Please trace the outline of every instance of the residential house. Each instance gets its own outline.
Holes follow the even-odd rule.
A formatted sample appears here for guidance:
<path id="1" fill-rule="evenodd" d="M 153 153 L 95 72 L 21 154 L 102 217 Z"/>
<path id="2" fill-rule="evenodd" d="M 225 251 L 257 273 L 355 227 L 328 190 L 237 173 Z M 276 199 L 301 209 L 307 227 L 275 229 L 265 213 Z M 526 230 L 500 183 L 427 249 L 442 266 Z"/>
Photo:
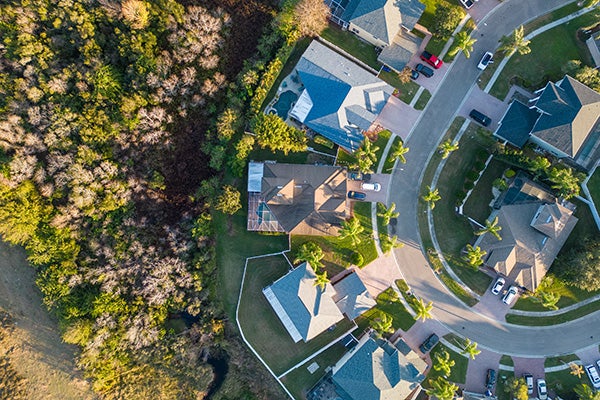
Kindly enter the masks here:
<path id="1" fill-rule="evenodd" d="M 427 367 L 425 362 L 403 342 L 397 347 L 385 340 L 374 338 L 367 334 L 361 338 L 356 346 L 342 357 L 332 368 L 332 378 L 337 395 L 344 400 L 365 400 L 394 399 L 403 400 L 409 398 L 420 389 L 420 384 L 425 377 L 424 373 Z"/>
<path id="2" fill-rule="evenodd" d="M 306 235 L 336 235 L 342 223 L 349 215 L 346 200 L 347 171 L 341 167 L 322 165 L 302 165 L 266 162 L 250 162 L 249 167 L 248 186 L 249 200 L 248 223 L 247 227 L 248 231 L 281 232 Z"/>
<path id="3" fill-rule="evenodd" d="M 541 148 L 585 170 L 589 170 L 600 157 L 600 94 L 566 74 L 561 80 L 555 83 L 550 82 L 542 89 L 535 92 L 536 96 L 526 104 L 516 100 L 512 102 L 500 122 L 499 126 L 494 135 L 499 139 L 520 148 L 528 142 L 534 143 Z"/>
<path id="4" fill-rule="evenodd" d="M 489 232 L 478 237 L 474 246 L 480 246 L 486 253 L 484 261 L 484 265 L 507 277 L 509 281 L 514 281 L 524 289 L 534 292 L 577 223 L 578 219 L 573 214 L 576 206 L 566 201 L 560 201 L 550 195 L 538 185 L 531 184 L 521 176 L 514 180 L 518 184 L 509 188 L 499 209 L 494 210 L 489 218 L 491 220 L 498 216 L 498 224 L 502 229 L 498 232 L 503 240 L 499 240 Z"/>
<path id="5" fill-rule="evenodd" d="M 368 291 L 365 285 L 354 269 L 353 271 L 346 275 L 341 279 L 332 284 L 336 292 L 333 299 L 340 310 L 348 319 L 353 320 L 376 305 L 376 301 Z"/>
<path id="6" fill-rule="evenodd" d="M 370 72 L 316 40 L 311 43 L 298 62 L 292 74 L 293 79 L 301 81 L 303 89 L 295 104 L 289 113 L 289 117 L 299 122 L 308 128 L 332 141 L 351 153 L 359 147 L 364 139 L 364 132 L 369 129 L 393 93 L 393 88 Z"/>
<path id="7" fill-rule="evenodd" d="M 331 284 L 327 283 L 323 289 L 315 284 L 316 274 L 311 266 L 306 261 L 270 285 L 263 289 L 263 293 L 295 343 L 302 340 L 307 342 L 344 318 L 334 301 L 335 290 Z"/>
<path id="8" fill-rule="evenodd" d="M 378 61 L 397 71 L 401 71 L 410 60 L 413 55 L 417 52 L 422 41 L 419 37 L 411 33 L 425 9 L 425 5 L 417 0 L 352 0 L 344 2 L 337 0 L 325 0 L 331 9 L 331 19 L 344 28 L 354 33 L 362 39 L 383 50 L 378 57 Z"/>

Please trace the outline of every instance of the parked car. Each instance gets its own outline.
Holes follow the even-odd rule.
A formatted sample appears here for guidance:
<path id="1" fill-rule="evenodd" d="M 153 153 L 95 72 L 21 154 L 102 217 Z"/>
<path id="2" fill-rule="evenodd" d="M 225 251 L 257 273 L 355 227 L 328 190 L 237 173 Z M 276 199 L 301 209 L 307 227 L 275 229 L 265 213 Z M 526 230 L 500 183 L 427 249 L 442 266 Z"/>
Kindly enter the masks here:
<path id="1" fill-rule="evenodd" d="M 431 334 L 419 347 L 420 351 L 425 354 L 426 353 L 432 349 L 439 341 L 439 337 L 435 334 Z"/>
<path id="2" fill-rule="evenodd" d="M 533 377 L 531 374 L 527 374 L 527 373 L 523 375 L 523 377 L 526 383 L 527 387 L 527 392 L 529 395 L 533 394 L 533 390 L 534 382 Z"/>
<path id="3" fill-rule="evenodd" d="M 431 77 L 435 74 L 434 73 L 432 69 L 420 63 L 416 65 L 415 70 L 426 77 L 430 78 Z"/>
<path id="4" fill-rule="evenodd" d="M 411 69 L 411 78 L 414 80 L 416 80 L 419 76 L 420 75 L 419 72 L 413 69 L 412 71 Z"/>
<path id="5" fill-rule="evenodd" d="M 368 191 L 372 191 L 379 192 L 381 189 L 381 185 L 378 183 L 367 183 L 363 182 L 361 185 L 361 189 Z"/>
<path id="6" fill-rule="evenodd" d="M 504 296 L 502 300 L 505 304 L 510 305 L 512 304 L 518 293 L 518 291 L 517 287 L 513 285 L 512 287 L 511 285 L 507 292 Z"/>
<path id="7" fill-rule="evenodd" d="M 460 0 L 461 4 L 467 9 L 470 9 L 474 4 L 475 3 L 471 0 Z"/>
<path id="8" fill-rule="evenodd" d="M 483 70 L 491 63 L 493 63 L 493 53 L 487 51 L 481 59 L 478 65 L 478 69 Z"/>
<path id="9" fill-rule="evenodd" d="M 496 383 L 496 371 L 493 369 L 489 369 L 487 370 L 486 381 L 486 388 L 491 391 L 493 390 Z"/>
<path id="10" fill-rule="evenodd" d="M 364 174 L 360 172 L 350 172 L 348 176 L 350 180 L 364 181 L 368 181 L 367 182 L 371 179 L 371 174 Z"/>
<path id="11" fill-rule="evenodd" d="M 498 295 L 501 291 L 505 284 L 505 279 L 502 277 L 498 277 L 498 278 L 494 284 L 491 291 L 493 295 Z"/>
<path id="12" fill-rule="evenodd" d="M 469 115 L 473 120 L 477 122 L 486 127 L 490 125 L 491 121 L 491 118 L 486 115 L 475 109 L 472 109 Z"/>
<path id="13" fill-rule="evenodd" d="M 594 365 L 590 364 L 585 367 L 586 372 L 589 378 L 592 385 L 595 389 L 600 389 L 600 376 L 598 372 L 598 371 Z"/>
<path id="14" fill-rule="evenodd" d="M 544 379 L 539 379 L 537 380 L 538 398 L 540 400 L 546 400 L 548 397 L 547 392 L 547 388 L 546 383 Z"/>
<path id="15" fill-rule="evenodd" d="M 366 194 L 362 192 L 350 191 L 347 193 L 348 198 L 356 200 L 363 200 L 366 198 Z"/>
<path id="16" fill-rule="evenodd" d="M 424 50 L 420 56 L 421 60 L 425 61 L 436 69 L 438 69 L 442 66 L 443 62 L 442 60 L 441 60 L 436 56 Z"/>

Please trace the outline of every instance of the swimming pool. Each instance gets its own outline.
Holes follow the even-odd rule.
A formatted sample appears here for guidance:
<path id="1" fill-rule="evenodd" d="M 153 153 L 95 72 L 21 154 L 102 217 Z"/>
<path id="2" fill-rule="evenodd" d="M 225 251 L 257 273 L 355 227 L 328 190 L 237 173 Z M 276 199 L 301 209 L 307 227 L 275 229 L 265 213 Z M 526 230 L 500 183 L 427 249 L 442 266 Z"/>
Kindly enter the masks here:
<path id="1" fill-rule="evenodd" d="M 291 108 L 292 103 L 293 103 L 298 99 L 298 95 L 289 89 L 288 91 L 283 92 L 280 96 L 278 100 L 273 106 L 277 111 L 277 113 L 282 119 L 286 119 Z"/>

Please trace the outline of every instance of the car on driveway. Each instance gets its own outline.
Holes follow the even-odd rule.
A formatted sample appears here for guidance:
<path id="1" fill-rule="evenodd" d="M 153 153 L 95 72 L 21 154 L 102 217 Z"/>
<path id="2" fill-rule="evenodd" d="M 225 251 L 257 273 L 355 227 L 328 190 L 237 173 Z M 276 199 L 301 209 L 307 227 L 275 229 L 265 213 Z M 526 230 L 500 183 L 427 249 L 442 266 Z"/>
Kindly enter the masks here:
<path id="1" fill-rule="evenodd" d="M 494 284 L 491 291 L 493 295 L 498 295 L 501 291 L 504 286 L 506 281 L 505 280 L 503 277 L 498 277 L 498 278 Z"/>
<path id="2" fill-rule="evenodd" d="M 473 0 L 460 0 L 461 3 L 466 9 L 470 9 L 474 4 Z"/>
<path id="3" fill-rule="evenodd" d="M 436 69 L 438 69 L 443 65 L 443 61 L 441 60 L 436 56 L 424 50 L 420 56 L 421 60 L 425 61 Z"/>
<path id="4" fill-rule="evenodd" d="M 426 77 L 432 77 L 434 74 L 433 70 L 430 68 L 420 63 L 416 65 L 415 70 Z"/>
<path id="5" fill-rule="evenodd" d="M 533 389 L 534 383 L 533 376 L 530 374 L 526 374 L 528 373 L 524 374 L 523 373 L 523 377 L 527 386 L 527 392 L 529 395 L 533 394 Z"/>
<path id="6" fill-rule="evenodd" d="M 349 191 L 347 197 L 348 195 L 348 198 L 356 200 L 363 200 L 366 198 L 366 194 L 362 192 L 353 191 Z"/>
<path id="7" fill-rule="evenodd" d="M 425 354 L 426 353 L 432 349 L 439 341 L 439 337 L 434 333 L 429 336 L 419 347 L 420 351 Z"/>
<path id="8" fill-rule="evenodd" d="M 472 109 L 469 115 L 473 120 L 477 122 L 486 127 L 490 125 L 491 121 L 491 118 L 486 115 L 475 109 Z"/>
<path id="9" fill-rule="evenodd" d="M 503 303 L 508 304 L 506 305 L 511 305 L 515 299 L 518 293 L 518 290 L 516 286 L 512 285 L 508 290 L 507 292 L 502 299 Z"/>
<path id="10" fill-rule="evenodd" d="M 548 397 L 547 392 L 547 388 L 546 383 L 544 379 L 539 379 L 537 380 L 538 398 L 540 400 L 546 400 Z"/>
<path id="11" fill-rule="evenodd" d="M 411 69 L 411 79 L 416 80 L 419 76 L 420 75 L 419 72 L 413 69 L 412 71 Z"/>
<path id="12" fill-rule="evenodd" d="M 600 376 L 598 372 L 598 371 L 594 365 L 590 364 L 585 367 L 586 372 L 592 385 L 595 389 L 600 389 Z"/>
<path id="13" fill-rule="evenodd" d="M 493 53 L 487 51 L 481 59 L 478 65 L 478 69 L 483 70 L 491 63 L 493 63 Z"/>
<path id="14" fill-rule="evenodd" d="M 486 381 L 486 387 L 489 391 L 493 391 L 494 387 L 496 383 L 496 371 L 493 369 L 489 369 L 487 370 Z"/>
<path id="15" fill-rule="evenodd" d="M 365 190 L 366 191 L 372 191 L 379 192 L 381 189 L 381 185 L 378 183 L 369 183 L 363 182 L 361 185 L 361 189 Z"/>

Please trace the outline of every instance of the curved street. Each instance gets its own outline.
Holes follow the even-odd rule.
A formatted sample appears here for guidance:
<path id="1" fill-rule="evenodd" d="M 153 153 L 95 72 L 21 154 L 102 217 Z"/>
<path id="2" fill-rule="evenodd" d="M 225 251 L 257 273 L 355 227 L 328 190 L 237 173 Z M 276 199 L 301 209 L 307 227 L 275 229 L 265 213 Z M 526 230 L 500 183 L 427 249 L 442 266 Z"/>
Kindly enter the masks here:
<path id="1" fill-rule="evenodd" d="M 461 55 L 455 59 L 438 90 L 434 94 L 406 142 L 411 151 L 406 155 L 407 163 L 393 171 L 389 201 L 398 204 L 401 214 L 396 233 L 405 246 L 394 251 L 395 258 L 404 277 L 415 294 L 434 303 L 433 315 L 441 323 L 450 329 L 479 343 L 482 347 L 508 355 L 528 357 L 541 357 L 573 352 L 600 342 L 600 311 L 574 321 L 557 326 L 541 327 L 529 327 L 506 324 L 479 314 L 463 304 L 438 280 L 422 252 L 417 219 L 417 210 L 422 174 L 430 157 L 437 149 L 438 144 L 463 102 L 475 85 L 480 72 L 477 68 L 477 62 L 485 51 L 493 51 L 498 45 L 499 38 L 510 33 L 517 27 L 536 17 L 568 3 L 563 0 L 508 0 L 501 4 L 483 19 L 473 33 L 473 37 L 477 38 L 471 58 L 467 59 Z"/>

